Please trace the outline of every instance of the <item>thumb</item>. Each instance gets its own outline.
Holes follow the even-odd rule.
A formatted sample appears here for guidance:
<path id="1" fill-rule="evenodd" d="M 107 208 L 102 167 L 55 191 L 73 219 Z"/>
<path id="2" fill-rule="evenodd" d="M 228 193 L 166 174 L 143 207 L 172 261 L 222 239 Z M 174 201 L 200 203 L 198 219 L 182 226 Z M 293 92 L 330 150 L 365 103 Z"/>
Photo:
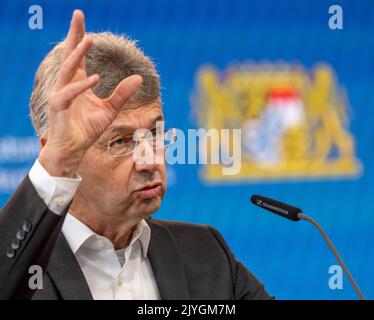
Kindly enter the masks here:
<path id="1" fill-rule="evenodd" d="M 139 75 L 131 75 L 120 82 L 117 86 L 113 93 L 107 100 L 107 101 L 114 110 L 117 111 L 125 104 L 128 99 L 136 93 L 136 92 L 141 86 L 143 82 L 143 78 Z"/>

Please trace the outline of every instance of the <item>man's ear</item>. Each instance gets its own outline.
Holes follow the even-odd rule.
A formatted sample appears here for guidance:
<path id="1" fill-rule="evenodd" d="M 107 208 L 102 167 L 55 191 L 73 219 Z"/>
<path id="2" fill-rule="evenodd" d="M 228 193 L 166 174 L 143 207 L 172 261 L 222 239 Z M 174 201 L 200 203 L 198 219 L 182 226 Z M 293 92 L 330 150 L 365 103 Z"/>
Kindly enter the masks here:
<path id="1" fill-rule="evenodd" d="M 45 135 L 41 135 L 39 139 L 39 144 L 41 149 L 44 147 L 47 142 L 47 137 Z"/>

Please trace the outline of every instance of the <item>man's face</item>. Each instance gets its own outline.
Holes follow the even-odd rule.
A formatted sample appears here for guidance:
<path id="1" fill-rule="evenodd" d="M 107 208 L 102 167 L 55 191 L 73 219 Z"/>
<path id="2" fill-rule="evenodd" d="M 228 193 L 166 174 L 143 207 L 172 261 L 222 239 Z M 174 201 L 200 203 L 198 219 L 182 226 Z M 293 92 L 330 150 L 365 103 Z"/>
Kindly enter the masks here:
<path id="1" fill-rule="evenodd" d="M 90 146 L 77 173 L 83 178 L 78 190 L 78 199 L 84 203 L 83 208 L 94 208 L 97 213 L 118 218 L 144 218 L 158 210 L 166 189 L 166 177 L 164 161 L 158 157 L 164 158 L 164 152 L 153 153 L 151 148 L 151 153 L 157 161 L 151 163 L 137 162 L 134 153 L 128 155 L 112 158 L 106 147 L 108 142 L 121 136 L 132 136 L 137 129 L 147 129 L 151 131 L 156 128 L 156 121 L 163 121 L 163 116 L 161 104 L 158 100 L 150 104 L 124 108 L 94 146 Z M 146 140 L 141 144 L 148 144 Z M 82 210 L 82 205 L 77 206 Z"/>

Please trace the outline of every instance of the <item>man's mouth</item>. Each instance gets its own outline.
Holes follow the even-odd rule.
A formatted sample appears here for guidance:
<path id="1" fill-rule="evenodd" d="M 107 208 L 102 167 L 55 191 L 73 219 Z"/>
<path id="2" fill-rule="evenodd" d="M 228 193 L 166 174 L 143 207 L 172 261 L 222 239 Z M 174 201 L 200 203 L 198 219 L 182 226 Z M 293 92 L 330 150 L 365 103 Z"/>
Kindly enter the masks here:
<path id="1" fill-rule="evenodd" d="M 140 189 L 136 190 L 136 192 L 138 192 L 143 199 L 151 199 L 155 197 L 161 193 L 161 183 L 154 183 L 150 185 L 148 185 Z"/>

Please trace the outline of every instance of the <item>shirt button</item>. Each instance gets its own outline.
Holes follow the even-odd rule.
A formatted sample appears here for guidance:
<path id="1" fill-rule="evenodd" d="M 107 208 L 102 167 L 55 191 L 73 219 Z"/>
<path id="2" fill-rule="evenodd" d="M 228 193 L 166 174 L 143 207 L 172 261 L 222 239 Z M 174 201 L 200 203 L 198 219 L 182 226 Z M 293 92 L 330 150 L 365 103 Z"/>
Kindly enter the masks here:
<path id="1" fill-rule="evenodd" d="M 121 278 L 120 275 L 117 279 L 117 284 L 118 286 L 122 286 L 123 282 L 122 276 Z"/>
<path id="2" fill-rule="evenodd" d="M 102 239 L 98 239 L 96 243 L 96 244 L 99 249 L 103 249 L 105 246 L 105 241 Z"/>
<path id="3" fill-rule="evenodd" d="M 64 201 L 62 197 L 57 197 L 55 201 L 58 207 L 61 207 L 64 203 Z"/>

